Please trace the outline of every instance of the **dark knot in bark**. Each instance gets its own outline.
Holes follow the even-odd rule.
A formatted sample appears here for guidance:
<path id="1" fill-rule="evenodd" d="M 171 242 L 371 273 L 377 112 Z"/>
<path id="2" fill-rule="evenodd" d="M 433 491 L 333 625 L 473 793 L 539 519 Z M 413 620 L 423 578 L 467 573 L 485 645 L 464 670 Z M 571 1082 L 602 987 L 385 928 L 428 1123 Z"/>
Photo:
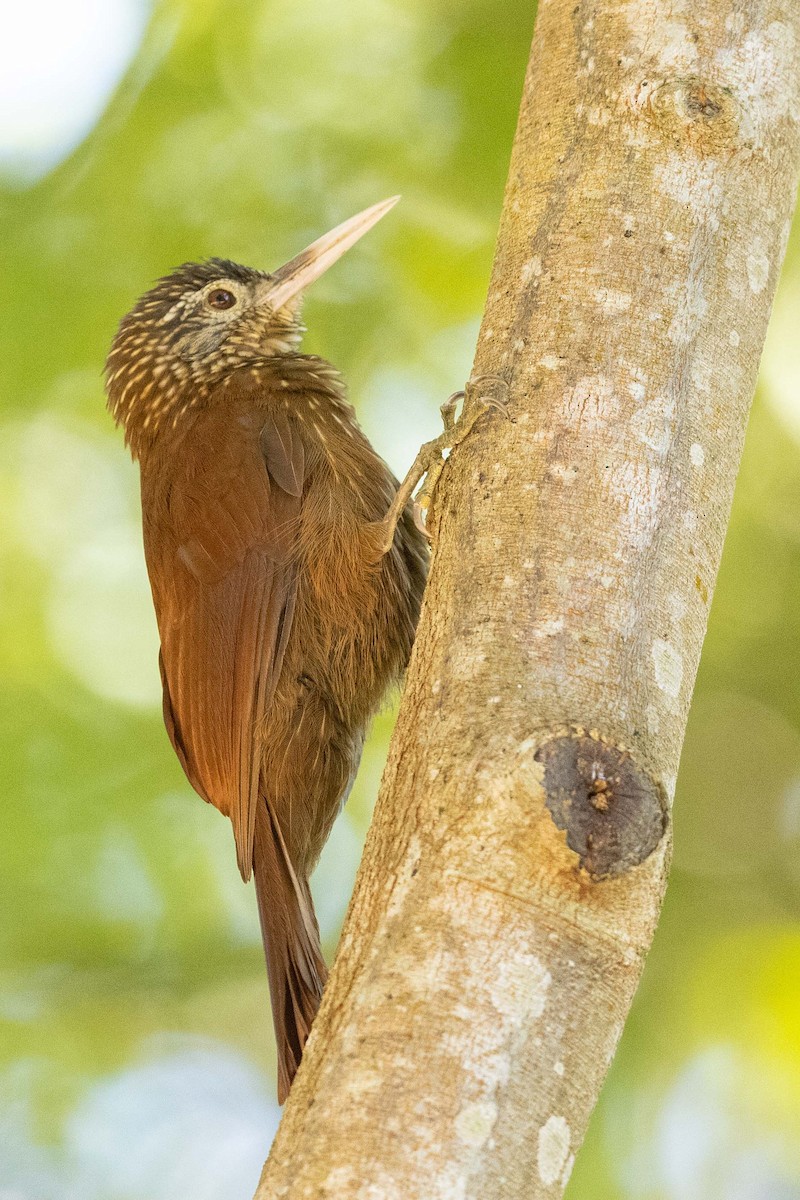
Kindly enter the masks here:
<path id="1" fill-rule="evenodd" d="M 579 857 L 581 865 L 596 882 L 620 875 L 643 862 L 658 846 L 667 827 L 668 813 L 664 789 L 636 762 L 628 751 L 621 749 L 591 733 L 577 731 L 548 740 L 536 753 L 536 760 L 544 765 L 544 787 L 547 806 L 557 827 L 566 832 L 568 845 Z"/>

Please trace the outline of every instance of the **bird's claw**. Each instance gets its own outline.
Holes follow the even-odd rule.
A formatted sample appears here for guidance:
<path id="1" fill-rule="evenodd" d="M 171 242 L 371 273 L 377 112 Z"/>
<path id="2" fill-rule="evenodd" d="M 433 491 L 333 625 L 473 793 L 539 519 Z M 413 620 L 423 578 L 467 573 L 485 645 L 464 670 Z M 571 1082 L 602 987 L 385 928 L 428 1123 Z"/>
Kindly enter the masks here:
<path id="1" fill-rule="evenodd" d="M 427 520 L 435 489 L 447 461 L 448 454 L 468 436 L 478 419 L 491 408 L 498 410 L 508 419 L 514 421 L 509 412 L 508 385 L 500 376 L 482 376 L 468 384 L 467 389 L 454 392 L 440 408 L 444 430 L 439 436 L 423 445 L 397 493 L 384 523 L 385 535 L 382 547 L 383 554 L 391 548 L 397 522 L 421 480 L 424 484 L 413 500 L 413 517 L 416 527 L 431 541 Z M 464 401 L 461 415 L 456 418 L 459 401 Z M 487 384 L 492 385 L 493 390 L 486 389 Z"/>
<path id="2" fill-rule="evenodd" d="M 445 434 L 448 433 L 456 426 L 456 420 L 455 415 L 459 402 L 465 400 L 467 391 L 463 390 L 454 391 L 440 407 L 440 411 Z"/>

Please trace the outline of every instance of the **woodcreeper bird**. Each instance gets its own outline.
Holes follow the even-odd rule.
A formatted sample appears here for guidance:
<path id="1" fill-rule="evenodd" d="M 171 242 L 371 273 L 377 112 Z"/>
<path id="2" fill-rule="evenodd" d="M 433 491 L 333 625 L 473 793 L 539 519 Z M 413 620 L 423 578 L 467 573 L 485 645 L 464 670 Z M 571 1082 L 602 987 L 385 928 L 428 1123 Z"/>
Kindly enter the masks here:
<path id="1" fill-rule="evenodd" d="M 140 467 L 144 547 L 159 631 L 164 720 L 172 745 L 194 790 L 231 819 L 241 877 L 254 876 L 277 1038 L 279 1100 L 283 1103 L 299 1063 L 327 974 L 307 879 L 354 780 L 369 720 L 408 662 L 426 577 L 427 546 L 395 477 L 363 436 L 337 370 L 318 357 L 300 354 L 302 292 L 394 205 L 390 199 L 343 223 L 271 275 L 221 259 L 182 265 L 147 292 L 121 322 L 106 364 L 108 405 Z"/>

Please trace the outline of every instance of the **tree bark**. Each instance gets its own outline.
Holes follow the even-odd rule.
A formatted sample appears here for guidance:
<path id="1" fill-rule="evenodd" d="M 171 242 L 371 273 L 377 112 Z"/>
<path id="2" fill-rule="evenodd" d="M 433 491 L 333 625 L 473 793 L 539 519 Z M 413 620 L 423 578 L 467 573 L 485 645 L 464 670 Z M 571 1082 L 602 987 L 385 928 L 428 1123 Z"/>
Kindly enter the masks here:
<path id="1" fill-rule="evenodd" d="M 490 290 L 473 370 L 474 392 L 507 381 L 513 421 L 491 411 L 452 455 L 436 497 L 434 558 L 424 611 L 378 805 L 331 979 L 257 1195 L 271 1197 L 512 1200 L 561 1196 L 625 1019 L 662 904 L 670 849 L 669 805 L 773 292 L 789 229 L 800 149 L 800 5 L 790 0 L 542 0 L 517 130 Z"/>

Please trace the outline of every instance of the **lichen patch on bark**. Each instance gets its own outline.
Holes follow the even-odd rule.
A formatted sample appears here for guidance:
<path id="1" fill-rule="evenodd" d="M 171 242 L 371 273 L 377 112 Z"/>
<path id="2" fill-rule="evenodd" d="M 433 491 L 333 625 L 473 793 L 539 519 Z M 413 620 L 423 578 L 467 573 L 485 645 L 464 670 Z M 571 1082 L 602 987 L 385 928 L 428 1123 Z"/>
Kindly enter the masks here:
<path id="1" fill-rule="evenodd" d="M 560 1180 L 569 1156 L 571 1133 L 569 1126 L 563 1116 L 553 1114 L 539 1130 L 537 1162 L 540 1179 L 547 1187 Z"/>

